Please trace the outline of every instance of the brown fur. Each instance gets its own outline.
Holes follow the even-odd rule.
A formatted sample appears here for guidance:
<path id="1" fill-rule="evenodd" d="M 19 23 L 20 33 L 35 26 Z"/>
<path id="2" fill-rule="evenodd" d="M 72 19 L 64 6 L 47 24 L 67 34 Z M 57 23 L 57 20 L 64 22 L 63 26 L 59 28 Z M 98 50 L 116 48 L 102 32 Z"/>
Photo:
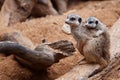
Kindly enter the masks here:
<path id="1" fill-rule="evenodd" d="M 108 64 L 108 63 L 110 59 L 109 49 L 110 45 L 110 39 L 108 38 L 110 38 L 108 33 L 106 31 L 105 33 L 97 37 L 92 39 L 87 42 L 83 49 L 85 58 L 86 58 L 87 62 L 92 63 L 90 62 L 98 63 L 100 66 L 100 68 L 95 70 L 96 71 L 93 71 L 91 75 L 88 76 L 90 77 L 104 69 Z"/>
<path id="2" fill-rule="evenodd" d="M 110 42 L 109 39 L 110 41 L 109 36 L 107 33 L 107 31 L 105 34 L 98 36 L 100 37 L 92 38 L 92 35 L 97 31 L 90 31 L 89 34 L 90 32 L 91 38 L 87 38 L 90 37 L 88 34 L 87 36 L 89 37 L 84 36 L 83 37 L 84 33 L 79 35 L 81 36 L 81 38 L 81 40 L 80 38 L 78 43 L 77 41 L 77 47 L 81 54 L 82 53 L 83 54 L 85 58 L 88 63 L 96 63 L 100 64 L 100 68 L 94 71 L 90 76 L 92 76 L 100 71 L 107 66 L 108 63 L 110 58 L 109 49 L 110 44 L 108 43 Z"/>
<path id="3" fill-rule="evenodd" d="M 78 18 L 76 17 L 81 17 L 77 15 L 75 17 L 72 13 L 72 15 L 69 15 L 66 21 L 68 22 L 65 22 L 71 25 L 71 31 L 73 36 L 77 42 L 77 48 L 82 55 L 84 55 L 85 58 L 88 63 L 96 63 L 100 65 L 100 68 L 94 71 L 93 72 L 91 75 L 88 76 L 90 77 L 97 73 L 107 66 L 108 62 L 110 58 L 109 50 L 110 42 L 109 35 L 107 31 L 97 37 L 94 37 L 95 33 L 96 35 L 97 30 L 95 29 L 89 29 L 85 27 L 81 26 L 80 27 L 81 22 L 78 26 L 74 20 L 74 24 L 71 20 L 70 22 L 71 19 L 69 18 L 72 17 L 77 18 L 75 20 L 77 21 Z"/>

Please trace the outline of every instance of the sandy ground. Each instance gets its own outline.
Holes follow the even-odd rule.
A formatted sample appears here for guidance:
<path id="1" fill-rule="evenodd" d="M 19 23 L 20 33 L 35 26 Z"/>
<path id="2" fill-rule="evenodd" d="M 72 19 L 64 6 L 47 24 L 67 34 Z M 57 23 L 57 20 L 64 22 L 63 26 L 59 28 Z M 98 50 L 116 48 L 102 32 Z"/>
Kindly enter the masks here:
<path id="1" fill-rule="evenodd" d="M 74 3 L 70 6 L 68 11 L 62 15 L 56 16 L 48 16 L 40 18 L 29 20 L 28 20 L 25 22 L 16 24 L 16 25 L 10 27 L 13 28 L 22 32 L 23 35 L 29 37 L 27 38 L 31 39 L 35 46 L 41 43 L 41 39 L 45 38 L 47 41 L 48 42 L 53 42 L 59 40 L 64 40 L 66 39 L 73 42 L 75 46 L 76 43 L 74 39 L 73 39 L 71 35 L 68 35 L 62 32 L 61 28 L 63 25 L 67 15 L 71 13 L 75 13 L 81 15 L 81 16 L 83 19 L 84 22 L 86 20 L 84 19 L 90 16 L 94 16 L 98 18 L 110 28 L 120 17 L 120 0 L 113 0 L 109 1 L 97 1 L 91 2 L 93 1 L 87 2 L 80 2 L 76 4 Z M 60 60 L 60 62 L 53 65 L 49 68 L 47 74 L 49 76 L 45 77 L 39 73 L 34 72 L 31 70 L 26 68 L 18 63 L 12 55 L 7 56 L 0 54 L 0 80 L 39 80 L 43 80 L 46 78 L 48 78 L 48 80 L 57 78 L 61 76 L 70 70 L 76 65 L 78 64 L 78 63 L 82 58 L 82 57 L 78 51 L 76 51 L 73 56 L 68 57 L 64 59 Z M 120 70 L 119 70 L 114 73 L 116 74 L 110 74 L 112 75 L 106 78 L 104 79 L 106 80 L 110 80 L 114 79 L 115 80 L 120 80 L 117 78 L 120 78 Z M 0 32 L 0 34 L 2 34 L 5 29 L 1 29 Z M 6 30 L 9 32 L 11 32 L 12 31 Z"/>

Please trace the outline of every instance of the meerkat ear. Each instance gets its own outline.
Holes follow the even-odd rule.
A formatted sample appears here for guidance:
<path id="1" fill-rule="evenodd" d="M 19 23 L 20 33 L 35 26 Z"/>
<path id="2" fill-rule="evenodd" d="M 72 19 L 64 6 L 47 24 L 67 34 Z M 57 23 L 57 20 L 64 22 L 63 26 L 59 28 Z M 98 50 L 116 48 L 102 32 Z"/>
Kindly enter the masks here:
<path id="1" fill-rule="evenodd" d="M 97 24 L 98 24 L 98 21 L 94 22 Z"/>
<path id="2" fill-rule="evenodd" d="M 80 18 L 78 20 L 80 24 L 82 22 L 82 18 Z"/>

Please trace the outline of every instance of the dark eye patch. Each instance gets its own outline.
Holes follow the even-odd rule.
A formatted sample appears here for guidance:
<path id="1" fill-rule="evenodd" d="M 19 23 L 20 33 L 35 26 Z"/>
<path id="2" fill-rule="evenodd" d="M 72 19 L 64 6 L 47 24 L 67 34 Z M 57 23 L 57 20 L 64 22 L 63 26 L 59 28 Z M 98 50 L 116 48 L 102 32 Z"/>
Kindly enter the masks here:
<path id="1" fill-rule="evenodd" d="M 92 24 L 93 22 L 94 21 L 89 21 L 89 24 Z"/>
<path id="2" fill-rule="evenodd" d="M 98 24 L 98 21 L 94 22 L 97 24 Z"/>
<path id="3" fill-rule="evenodd" d="M 69 19 L 72 21 L 77 20 L 73 17 Z"/>
<path id="4" fill-rule="evenodd" d="M 80 18 L 78 20 L 80 24 L 82 21 L 82 19 Z"/>

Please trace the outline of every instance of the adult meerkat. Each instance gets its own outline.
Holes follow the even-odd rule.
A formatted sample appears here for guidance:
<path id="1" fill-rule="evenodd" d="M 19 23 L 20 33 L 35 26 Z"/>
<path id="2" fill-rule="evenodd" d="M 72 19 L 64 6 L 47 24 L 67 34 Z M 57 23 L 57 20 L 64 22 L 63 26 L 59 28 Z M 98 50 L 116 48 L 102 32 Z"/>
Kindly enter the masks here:
<path id="1" fill-rule="evenodd" d="M 71 28 L 71 33 L 77 42 L 77 48 L 79 51 L 85 58 L 88 63 L 96 63 L 100 64 L 100 68 L 98 69 L 97 69 L 91 73 L 88 77 L 90 77 L 99 72 L 107 66 L 110 56 L 109 55 L 109 37 L 107 33 L 103 35 L 99 35 L 98 37 L 94 37 L 93 34 L 95 34 L 97 31 L 94 29 L 90 29 L 86 27 L 83 27 L 82 24 L 82 19 L 79 15 L 73 14 L 69 14 L 71 15 L 68 15 L 66 20 L 65 23 L 69 24 Z M 98 22 L 99 24 L 99 21 Z M 97 25 L 96 26 L 97 28 Z"/>

